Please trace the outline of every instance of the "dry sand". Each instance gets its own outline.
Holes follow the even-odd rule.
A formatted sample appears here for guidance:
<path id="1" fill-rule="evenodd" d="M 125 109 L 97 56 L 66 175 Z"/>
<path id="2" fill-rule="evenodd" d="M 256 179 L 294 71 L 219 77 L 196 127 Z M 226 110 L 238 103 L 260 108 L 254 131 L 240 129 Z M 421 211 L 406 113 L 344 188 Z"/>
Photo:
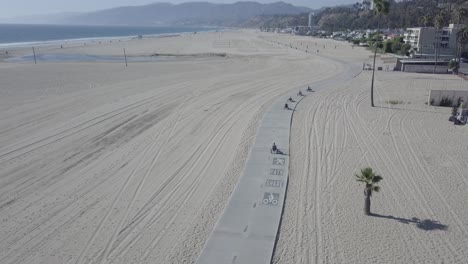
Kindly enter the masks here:
<path id="1" fill-rule="evenodd" d="M 370 86 L 371 72 L 365 71 L 351 81 L 316 93 L 304 99 L 298 107 L 293 120 L 291 140 L 291 160 L 288 191 L 279 239 L 273 263 L 466 263 L 468 259 L 468 194 L 466 190 L 468 186 L 468 127 L 455 126 L 447 120 L 451 112 L 450 108 L 431 107 L 426 105 L 430 89 L 467 89 L 467 83 L 456 76 L 411 74 L 398 72 L 376 72 L 376 108 L 370 107 Z M 364 197 L 362 184 L 355 181 L 354 174 L 368 165 L 384 177 L 381 193 L 375 193 L 372 199 L 372 211 L 375 215 L 370 217 L 363 214 Z M 398 105 L 391 105 L 388 101 L 399 101 Z"/>
<path id="2" fill-rule="evenodd" d="M 0 257 L 0 263 L 190 263 L 195 260 L 210 233 L 241 173 L 260 118 L 270 105 L 288 90 L 342 74 L 352 65 L 368 62 L 370 53 L 342 42 L 243 31 L 239 32 L 203 33 L 170 38 L 135 40 L 109 43 L 38 48 L 38 53 L 60 53 L 102 55 L 120 55 L 124 46 L 131 57 L 156 53 L 200 55 L 196 57 L 147 63 L 131 63 L 127 69 L 122 63 L 0 63 Z M 284 216 L 274 263 L 442 263 L 462 263 L 468 258 L 466 188 L 468 184 L 466 158 L 468 148 L 466 140 L 467 128 L 454 126 L 447 122 L 449 109 L 428 107 L 424 103 L 431 87 L 459 88 L 467 85 L 455 77 L 379 72 L 376 85 L 377 108 L 368 107 L 369 72 L 364 72 L 350 82 L 315 93 L 301 103 L 295 115 L 292 132 L 290 180 Z M 362 211 L 362 187 L 354 181 L 353 174 L 364 165 L 372 166 L 384 176 L 382 193 L 373 196 L 373 211 L 385 217 L 364 217 Z M 301 47 L 300 42 L 327 46 L 318 53 L 307 53 L 266 41 L 273 40 Z M 402 100 L 403 104 L 390 107 L 385 100 Z M 208 53 L 226 53 L 228 57 L 212 57 Z M 27 54 L 29 50 L 17 49 L 13 54 Z"/>
<path id="3" fill-rule="evenodd" d="M 250 33 L 220 33 L 208 33 L 178 38 L 153 39 L 137 42 L 141 49 L 171 53 L 180 45 L 186 54 L 218 52 L 230 52 L 230 57 L 208 57 L 152 63 L 133 63 L 126 69 L 122 63 L 38 63 L 0 64 L 1 95 L 0 136 L 0 214 L 1 222 L 0 263 L 178 263 L 195 260 L 240 175 L 259 120 L 274 100 L 293 87 L 304 85 L 311 80 L 329 78 L 340 66 L 305 57 L 301 52 L 274 45 Z M 111 44 L 99 49 L 97 44 L 92 47 L 79 47 L 69 53 L 79 53 L 86 49 L 88 54 L 109 54 Z M 38 48 L 38 52 L 55 53 L 62 49 Z M 222 46 L 220 38 L 232 43 L 230 47 Z M 132 40 L 127 50 L 132 50 Z"/>

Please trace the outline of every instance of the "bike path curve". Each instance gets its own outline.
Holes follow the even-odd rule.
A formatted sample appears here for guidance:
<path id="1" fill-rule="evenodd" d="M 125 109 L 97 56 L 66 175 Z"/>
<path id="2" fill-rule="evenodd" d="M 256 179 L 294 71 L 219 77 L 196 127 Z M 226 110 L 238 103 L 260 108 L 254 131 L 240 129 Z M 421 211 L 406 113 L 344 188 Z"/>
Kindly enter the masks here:
<path id="1" fill-rule="evenodd" d="M 220 218 L 216 224 L 203 249 L 197 260 L 197 264 L 254 264 L 270 263 L 273 255 L 284 205 L 288 181 L 290 131 L 294 112 L 297 105 L 305 96 L 313 96 L 313 92 L 305 92 L 304 85 L 286 94 L 275 102 L 264 116 L 257 131 L 255 142 L 251 149 L 243 172 Z M 348 64 L 343 74 L 333 78 L 309 84 L 312 89 L 316 91 L 344 82 L 353 78 L 361 72 L 360 65 Z M 273 154 L 270 150 L 274 141 L 283 154 Z M 289 110 L 283 109 L 288 97 L 292 97 L 295 102 L 288 102 Z M 304 96 L 297 96 L 298 89 L 302 89 Z M 328 59 L 336 63 L 343 63 L 336 60 Z"/>

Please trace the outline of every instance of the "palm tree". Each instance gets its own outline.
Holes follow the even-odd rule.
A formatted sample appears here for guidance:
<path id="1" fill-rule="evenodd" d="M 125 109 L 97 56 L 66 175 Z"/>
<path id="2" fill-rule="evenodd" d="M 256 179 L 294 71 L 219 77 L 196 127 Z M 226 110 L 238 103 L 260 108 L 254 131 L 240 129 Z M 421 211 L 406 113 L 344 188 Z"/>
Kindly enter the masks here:
<path id="1" fill-rule="evenodd" d="M 428 27 L 427 26 L 431 20 L 431 16 L 427 15 L 420 17 L 419 18 L 419 19 L 424 26 L 424 27 Z M 422 58 L 423 47 L 422 43 L 424 43 L 422 38 L 423 34 L 420 34 L 421 38 L 419 41 L 420 41 L 421 45 L 421 47 L 419 49 L 419 54 L 421 57 Z"/>
<path id="2" fill-rule="evenodd" d="M 361 174 L 356 174 L 357 181 L 365 183 L 365 187 L 364 191 L 365 199 L 364 213 L 367 215 L 371 215 L 370 206 L 371 208 L 371 201 L 370 199 L 372 195 L 372 192 L 378 192 L 380 191 L 380 187 L 376 185 L 384 178 L 382 176 L 376 175 L 372 168 L 368 167 L 361 170 Z"/>
<path id="3" fill-rule="evenodd" d="M 435 74 L 436 72 L 438 62 L 438 58 L 440 47 L 440 32 L 439 32 L 442 27 L 442 25 L 444 21 L 444 17 L 442 13 L 438 13 L 440 14 L 437 14 L 434 21 L 435 31 L 435 64 L 433 73 Z"/>
<path id="4" fill-rule="evenodd" d="M 419 19 L 423 26 L 426 27 L 427 27 L 430 21 L 431 21 L 431 17 L 428 15 L 423 15 L 425 16 L 421 16 Z"/>
<path id="5" fill-rule="evenodd" d="M 461 6 L 454 9 L 453 12 L 456 18 L 455 22 L 454 20 L 453 22 L 457 24 L 462 24 L 466 18 L 468 14 L 468 12 L 467 8 Z"/>
<path id="6" fill-rule="evenodd" d="M 374 4 L 374 14 L 378 16 L 379 18 L 378 23 L 377 36 L 380 29 L 380 19 L 382 15 L 386 15 L 389 13 L 390 7 L 390 2 L 386 0 L 373 0 Z M 374 107 L 374 86 L 375 68 L 376 56 L 378 44 L 376 39 L 376 41 L 374 44 L 374 49 L 373 68 L 371 86 L 371 106 Z"/>
<path id="7" fill-rule="evenodd" d="M 353 7 L 357 12 L 358 14 L 360 10 L 361 12 L 363 4 L 359 2 L 356 2 L 353 6 Z"/>

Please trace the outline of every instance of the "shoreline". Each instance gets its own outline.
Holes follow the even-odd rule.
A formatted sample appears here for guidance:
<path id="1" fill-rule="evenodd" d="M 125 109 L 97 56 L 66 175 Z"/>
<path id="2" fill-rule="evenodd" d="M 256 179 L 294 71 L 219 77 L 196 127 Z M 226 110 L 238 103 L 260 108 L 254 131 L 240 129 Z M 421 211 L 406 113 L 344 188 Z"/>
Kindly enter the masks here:
<path id="1" fill-rule="evenodd" d="M 41 54 L 36 56 L 38 62 L 45 63 L 79 62 L 120 62 L 125 61 L 125 57 L 118 55 L 102 56 L 98 55 L 74 54 L 65 54 L 56 53 L 54 54 Z M 136 56 L 134 55 L 127 55 L 127 62 L 150 62 L 175 60 L 184 59 L 194 59 L 217 58 L 227 58 L 227 53 L 201 53 L 199 54 L 156 54 Z M 26 63 L 34 60 L 33 55 L 23 55 L 23 56 L 7 58 L 2 61 L 7 63 Z"/>
<path id="2" fill-rule="evenodd" d="M 218 29 L 199 31 L 188 31 L 168 33 L 147 34 L 133 35 L 114 36 L 98 37 L 82 38 L 60 39 L 54 40 L 36 41 L 18 42 L 0 43 L 0 51 L 8 49 L 26 48 L 33 47 L 40 47 L 57 45 L 64 44 L 81 44 L 89 42 L 105 41 L 114 40 L 126 40 L 139 39 L 139 36 L 141 35 L 143 39 L 154 38 L 158 38 L 175 37 L 183 35 L 192 34 L 195 32 L 199 33 L 206 32 L 215 32 L 226 31 L 226 29 L 222 28 Z"/>
<path id="3" fill-rule="evenodd" d="M 103 37 L 95 38 L 70 39 L 64 40 L 57 40 L 41 42 L 28 42 L 20 43 L 0 44 L 0 63 L 16 62 L 19 61 L 24 60 L 24 57 L 32 56 L 32 48 L 36 48 L 36 53 L 40 52 L 44 55 L 53 55 L 60 56 L 61 52 L 57 52 L 60 50 L 64 50 L 63 55 L 68 57 L 73 55 L 79 57 L 80 55 L 100 57 L 100 54 L 90 54 L 87 52 L 80 51 L 70 54 L 69 49 L 91 48 L 102 45 L 113 45 L 117 43 L 130 43 L 127 45 L 131 45 L 132 41 L 142 41 L 140 42 L 156 41 L 159 39 L 167 39 L 181 37 L 187 37 L 198 34 L 205 33 L 227 32 L 230 30 L 224 29 L 221 30 L 197 31 L 197 34 L 193 32 L 165 33 L 148 35 L 142 35 L 142 39 L 137 36 Z M 152 57 L 159 52 L 155 52 L 151 54 L 127 54 L 127 57 Z M 122 56 L 113 54 L 111 57 Z M 68 61 L 70 59 L 64 59 L 64 61 Z"/>

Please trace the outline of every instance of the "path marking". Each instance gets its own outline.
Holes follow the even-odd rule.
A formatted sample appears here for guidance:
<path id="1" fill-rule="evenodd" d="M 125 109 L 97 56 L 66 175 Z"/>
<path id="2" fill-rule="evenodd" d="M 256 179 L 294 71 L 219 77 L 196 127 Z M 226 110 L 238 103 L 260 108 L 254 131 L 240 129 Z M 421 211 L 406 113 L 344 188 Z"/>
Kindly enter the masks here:
<path id="1" fill-rule="evenodd" d="M 263 198 L 262 203 L 266 205 L 278 205 L 279 199 L 279 193 L 277 193 L 265 192 Z"/>
<path id="2" fill-rule="evenodd" d="M 273 187 L 282 188 L 284 185 L 284 181 L 282 180 L 277 180 L 267 179 L 266 182 L 265 186 L 268 187 Z"/>
<path id="3" fill-rule="evenodd" d="M 285 165 L 285 158 L 273 158 L 273 165 Z"/>
<path id="4" fill-rule="evenodd" d="M 270 175 L 282 176 L 284 171 L 283 169 L 270 169 Z"/>

